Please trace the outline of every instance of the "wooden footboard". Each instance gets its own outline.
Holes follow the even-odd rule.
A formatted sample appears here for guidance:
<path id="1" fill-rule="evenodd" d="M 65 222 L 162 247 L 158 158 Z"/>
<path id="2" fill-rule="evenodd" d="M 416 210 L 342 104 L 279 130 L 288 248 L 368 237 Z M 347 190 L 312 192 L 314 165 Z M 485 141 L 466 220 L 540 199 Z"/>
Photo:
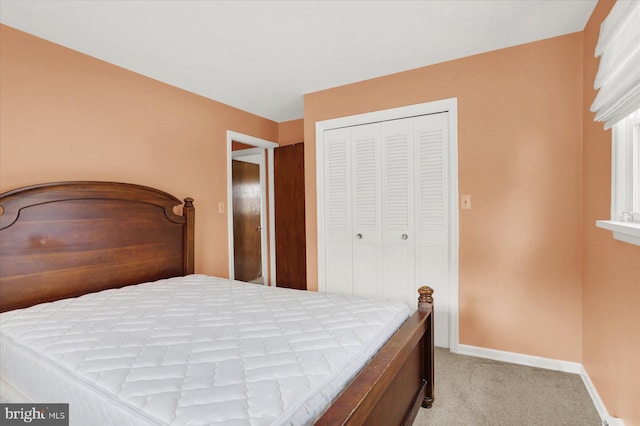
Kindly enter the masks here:
<path id="1" fill-rule="evenodd" d="M 367 424 L 376 425 L 411 425 L 420 407 L 430 407 L 434 399 L 434 373 L 433 290 L 426 286 L 419 289 L 420 295 L 418 309 L 402 326 L 352 382 L 318 421 L 316 425 L 344 425 L 348 424 L 359 425 Z"/>

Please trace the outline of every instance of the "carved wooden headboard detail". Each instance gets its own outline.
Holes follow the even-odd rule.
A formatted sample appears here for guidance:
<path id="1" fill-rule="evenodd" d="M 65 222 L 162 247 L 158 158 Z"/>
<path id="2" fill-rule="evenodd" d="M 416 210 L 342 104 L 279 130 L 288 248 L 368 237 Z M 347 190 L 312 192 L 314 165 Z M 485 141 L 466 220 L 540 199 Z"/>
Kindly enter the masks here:
<path id="1" fill-rule="evenodd" d="M 165 192 L 139 185 L 109 182 L 60 182 L 30 186 L 0 194 L 0 312 L 107 289 L 194 273 L 194 225 L 195 213 L 191 197 L 184 200 L 182 216 L 175 214 L 173 208 L 183 203 L 179 199 Z"/>

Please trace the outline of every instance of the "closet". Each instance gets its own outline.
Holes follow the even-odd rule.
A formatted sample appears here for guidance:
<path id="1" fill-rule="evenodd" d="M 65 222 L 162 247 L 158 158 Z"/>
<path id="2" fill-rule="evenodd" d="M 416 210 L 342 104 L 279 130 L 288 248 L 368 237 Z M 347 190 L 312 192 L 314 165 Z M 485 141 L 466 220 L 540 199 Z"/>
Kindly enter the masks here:
<path id="1" fill-rule="evenodd" d="M 323 176 L 320 205 L 323 221 L 324 261 L 320 289 L 329 292 L 401 300 L 415 308 L 417 288 L 426 284 L 433 287 L 439 300 L 446 304 L 449 263 L 449 185 L 448 112 L 439 113 L 325 130 L 321 141 Z M 447 327 L 447 309 L 436 309 L 436 329 L 440 328 L 440 346 L 448 346 Z"/>

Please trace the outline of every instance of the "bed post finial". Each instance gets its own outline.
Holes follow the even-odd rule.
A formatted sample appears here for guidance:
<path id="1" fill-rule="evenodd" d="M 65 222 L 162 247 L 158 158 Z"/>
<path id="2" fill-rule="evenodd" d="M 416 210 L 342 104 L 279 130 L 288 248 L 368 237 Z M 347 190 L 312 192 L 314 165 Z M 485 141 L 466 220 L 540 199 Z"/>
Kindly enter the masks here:
<path id="1" fill-rule="evenodd" d="M 189 197 L 188 197 L 184 199 L 184 207 L 193 207 L 193 198 Z"/>
<path id="2" fill-rule="evenodd" d="M 427 308 L 426 304 L 433 305 L 433 299 L 432 294 L 433 296 L 434 291 L 431 287 L 427 286 L 423 286 L 418 289 L 418 293 L 420 294 L 418 301 L 418 309 L 421 310 L 421 308 Z"/>

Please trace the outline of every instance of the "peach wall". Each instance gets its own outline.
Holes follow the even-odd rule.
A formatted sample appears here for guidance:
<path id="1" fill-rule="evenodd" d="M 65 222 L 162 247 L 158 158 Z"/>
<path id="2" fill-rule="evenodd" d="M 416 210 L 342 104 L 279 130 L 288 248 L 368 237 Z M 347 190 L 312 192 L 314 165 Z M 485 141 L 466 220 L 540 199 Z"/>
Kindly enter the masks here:
<path id="1" fill-rule="evenodd" d="M 453 97 L 458 97 L 459 149 L 459 193 L 472 195 L 472 210 L 460 211 L 459 305 L 460 311 L 460 343 L 514 352 L 579 362 L 581 358 L 581 254 L 582 116 L 582 35 L 578 33 L 474 56 L 305 95 L 305 145 L 308 276 L 310 289 L 317 289 L 317 214 L 316 210 L 315 121 Z"/>
<path id="2" fill-rule="evenodd" d="M 278 124 L 262 118 L 156 81 L 5 26 L 0 26 L 0 191 L 50 181 L 81 180 L 105 180 L 129 182 L 156 187 L 182 198 L 190 196 L 195 199 L 197 220 L 196 229 L 196 271 L 228 277 L 227 217 L 217 213 L 218 201 L 227 202 L 226 131 L 231 130 L 270 140 L 277 140 Z"/>
<path id="3" fill-rule="evenodd" d="M 279 123 L 279 133 L 278 142 L 280 146 L 289 145 L 304 141 L 304 119 L 298 119 Z"/>
<path id="4" fill-rule="evenodd" d="M 459 192 L 472 194 L 474 209 L 460 212 L 460 343 L 553 358 L 582 362 L 611 414 L 622 418 L 627 426 L 640 425 L 640 268 L 640 248 L 614 240 L 610 233 L 594 226 L 595 220 L 609 217 L 611 135 L 594 122 L 589 106 L 594 96 L 592 85 L 597 63 L 592 54 L 601 22 L 611 7 L 611 1 L 600 1 L 584 32 L 457 60 L 306 95 L 304 119 L 278 124 L 139 75 L 4 26 L 0 26 L 0 191 L 40 182 L 85 179 L 126 181 L 157 187 L 180 197 L 194 196 L 197 208 L 196 271 L 227 276 L 227 216 L 217 214 L 217 201 L 226 202 L 226 129 L 288 144 L 305 140 L 308 275 L 310 289 L 317 289 L 315 182 L 315 121 L 457 96 L 459 104 Z"/>
<path id="5" fill-rule="evenodd" d="M 584 103 L 583 107 L 584 161 L 584 219 L 583 223 L 584 245 L 583 324 L 583 364 L 605 404 L 610 415 L 621 418 L 626 426 L 640 426 L 640 247 L 614 240 L 611 232 L 595 227 L 596 219 L 610 219 L 611 175 L 611 131 L 603 131 L 603 124 L 593 122 L 594 115 L 589 109 L 596 93 L 592 87 L 598 64 L 594 53 L 601 23 L 608 14 L 614 3 L 610 1 L 599 1 L 584 31 Z"/>

